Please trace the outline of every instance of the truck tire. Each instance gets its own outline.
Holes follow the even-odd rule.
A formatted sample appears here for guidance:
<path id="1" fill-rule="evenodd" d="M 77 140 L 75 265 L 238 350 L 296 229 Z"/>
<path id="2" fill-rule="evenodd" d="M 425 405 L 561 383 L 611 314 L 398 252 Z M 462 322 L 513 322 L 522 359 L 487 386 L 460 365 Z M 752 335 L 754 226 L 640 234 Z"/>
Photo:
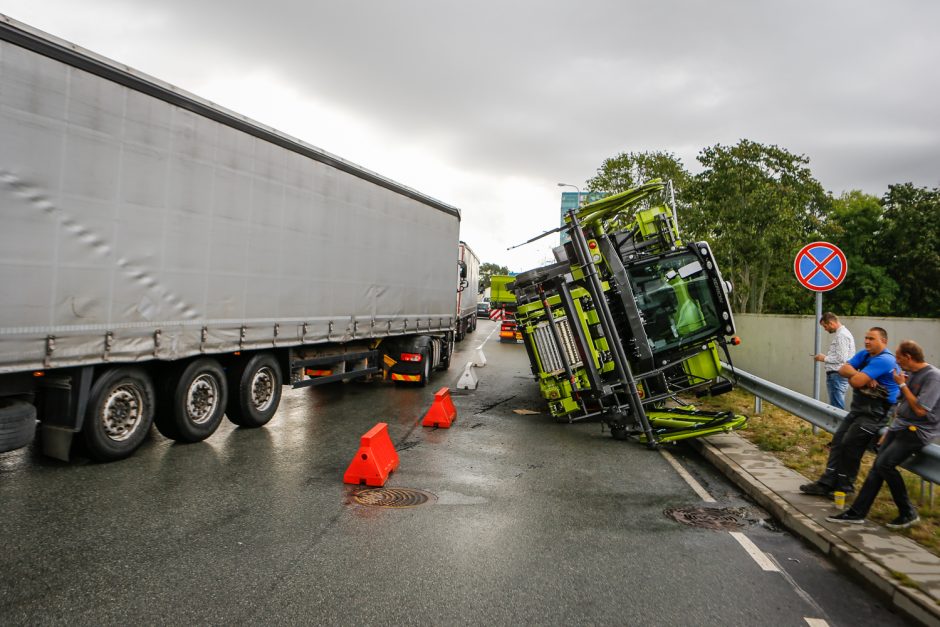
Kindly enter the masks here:
<path id="1" fill-rule="evenodd" d="M 227 418 L 238 426 L 252 428 L 263 426 L 272 419 L 278 408 L 281 395 L 283 382 L 280 368 L 274 356 L 268 353 L 259 353 L 240 363 L 229 371 L 229 398 L 226 411 Z"/>
<path id="2" fill-rule="evenodd" d="M 470 320 L 470 328 L 469 330 L 471 333 L 476 331 L 477 325 L 477 318 L 475 317 Z"/>
<path id="3" fill-rule="evenodd" d="M 179 442 L 192 443 L 204 440 L 214 433 L 218 427 L 224 414 L 227 400 L 227 384 L 224 372 L 216 359 L 204 358 L 189 363 L 178 375 L 171 373 L 164 383 L 160 406 L 155 422 L 158 429 L 164 436 Z"/>
<path id="4" fill-rule="evenodd" d="M 463 340 L 465 336 L 465 332 L 466 324 L 465 320 L 458 318 L 457 322 L 456 327 L 455 341 L 459 342 Z"/>
<path id="5" fill-rule="evenodd" d="M 444 354 L 441 359 L 440 369 L 445 371 L 449 369 L 451 365 L 452 356 L 455 349 L 454 339 L 452 335 L 448 335 L 442 348 Z"/>
<path id="6" fill-rule="evenodd" d="M 36 408 L 26 401 L 13 399 L 0 399 L 0 453 L 14 450 L 25 446 L 31 442 L 35 435 L 36 421 Z"/>
<path id="7" fill-rule="evenodd" d="M 153 422 L 155 400 L 154 387 L 150 377 L 142 368 L 121 366 L 104 371 L 97 379 L 91 389 L 82 431 L 82 438 L 89 456 L 96 461 L 106 462 L 127 458 L 143 443 Z"/>
<path id="8" fill-rule="evenodd" d="M 432 369 L 431 362 L 431 351 L 429 347 L 422 352 L 422 372 L 418 384 L 423 387 L 426 387 L 429 383 Z"/>

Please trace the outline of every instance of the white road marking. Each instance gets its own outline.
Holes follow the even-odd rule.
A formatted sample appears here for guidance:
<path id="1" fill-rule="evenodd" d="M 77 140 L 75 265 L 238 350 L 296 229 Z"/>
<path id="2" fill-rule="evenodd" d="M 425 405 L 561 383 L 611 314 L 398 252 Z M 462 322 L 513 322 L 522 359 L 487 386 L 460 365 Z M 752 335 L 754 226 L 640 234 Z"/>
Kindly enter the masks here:
<path id="1" fill-rule="evenodd" d="M 748 538 L 742 532 L 728 532 L 737 541 L 760 567 L 763 571 L 780 573 L 788 582 L 797 594 L 820 614 L 825 616 L 825 612 L 808 593 L 799 586 L 794 579 L 779 566 L 772 556 L 763 552 Z M 700 497 L 705 502 L 717 502 L 671 454 L 660 448 L 661 453 L 666 460 Z M 804 617 L 809 627 L 830 627 L 825 619 Z"/>
<path id="2" fill-rule="evenodd" d="M 663 449 L 659 449 L 661 453 L 666 460 L 700 497 L 703 501 L 713 503 L 717 501 L 675 460 L 672 455 Z"/>
<path id="3" fill-rule="evenodd" d="M 805 591 L 779 563 L 771 554 L 766 554 L 769 559 L 777 566 L 779 572 L 790 585 L 796 593 L 820 615 L 826 616 L 826 612 L 822 608 L 809 593 Z M 803 617 L 811 626 L 820 627 L 828 627 L 828 623 L 824 620 L 820 618 L 813 618 Z"/>
<path id="4" fill-rule="evenodd" d="M 500 328 L 498 324 L 490 333 L 476 348 L 471 350 L 482 350 L 486 343 L 490 340 L 494 333 Z M 451 387 L 457 387 L 461 378 L 463 375 L 463 371 L 460 373 L 454 381 L 456 382 Z"/>
<path id="5" fill-rule="evenodd" d="M 748 538 L 742 532 L 730 532 L 730 535 L 739 543 L 761 568 L 762 570 L 770 572 L 780 572 L 780 570 L 772 560 L 766 555 Z"/>
<path id="6" fill-rule="evenodd" d="M 484 345 L 488 342 L 493 335 L 500 328 L 497 324 L 490 333 L 477 348 L 478 349 L 482 349 Z"/>

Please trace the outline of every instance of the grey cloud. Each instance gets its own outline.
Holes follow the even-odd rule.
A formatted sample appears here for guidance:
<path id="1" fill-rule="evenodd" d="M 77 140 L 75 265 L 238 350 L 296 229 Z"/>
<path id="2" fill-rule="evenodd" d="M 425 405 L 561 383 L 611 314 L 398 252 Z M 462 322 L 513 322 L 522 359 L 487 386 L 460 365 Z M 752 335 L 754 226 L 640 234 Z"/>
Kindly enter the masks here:
<path id="1" fill-rule="evenodd" d="M 232 71 L 268 68 L 290 81 L 300 91 L 390 131 L 404 142 L 439 146 L 441 159 L 475 173 L 572 180 L 588 178 L 604 158 L 625 150 L 671 150 L 681 154 L 693 170 L 695 152 L 706 146 L 747 138 L 778 145 L 810 157 L 813 169 L 829 190 L 858 187 L 881 194 L 889 183 L 912 179 L 919 184 L 936 186 L 940 162 L 940 121 L 937 114 L 940 85 L 935 78 L 940 42 L 934 35 L 940 4 L 917 2 L 788 1 L 771 3 L 583 0 L 579 2 L 511 1 L 336 1 L 200 2 L 165 0 L 158 7 L 165 21 L 139 47 L 123 42 L 136 55 L 173 55 L 191 76 L 205 78 L 221 68 Z M 105 20 L 114 4 L 83 2 L 85 15 Z M 120 6 L 150 6 L 138 0 L 125 0 Z"/>

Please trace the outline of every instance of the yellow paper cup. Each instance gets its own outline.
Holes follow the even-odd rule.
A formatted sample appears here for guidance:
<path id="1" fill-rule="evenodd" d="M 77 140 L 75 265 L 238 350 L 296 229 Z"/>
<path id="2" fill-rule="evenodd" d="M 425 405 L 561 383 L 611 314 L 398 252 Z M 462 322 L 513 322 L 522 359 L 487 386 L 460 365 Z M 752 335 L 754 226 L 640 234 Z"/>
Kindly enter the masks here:
<path id="1" fill-rule="evenodd" d="M 834 504 L 837 509 L 844 509 L 845 505 L 845 500 L 846 494 L 842 491 L 834 491 L 833 494 L 833 500 Z"/>

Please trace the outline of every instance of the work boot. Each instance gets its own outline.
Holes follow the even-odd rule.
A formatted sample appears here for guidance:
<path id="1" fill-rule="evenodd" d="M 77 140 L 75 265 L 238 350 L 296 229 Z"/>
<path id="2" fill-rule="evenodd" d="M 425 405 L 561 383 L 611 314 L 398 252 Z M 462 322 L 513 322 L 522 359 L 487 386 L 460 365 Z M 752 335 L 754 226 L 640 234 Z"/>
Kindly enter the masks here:
<path id="1" fill-rule="evenodd" d="M 823 496 L 829 496 L 833 489 L 826 485 L 816 482 L 807 484 L 801 485 L 799 489 L 803 493 L 808 495 Z"/>

